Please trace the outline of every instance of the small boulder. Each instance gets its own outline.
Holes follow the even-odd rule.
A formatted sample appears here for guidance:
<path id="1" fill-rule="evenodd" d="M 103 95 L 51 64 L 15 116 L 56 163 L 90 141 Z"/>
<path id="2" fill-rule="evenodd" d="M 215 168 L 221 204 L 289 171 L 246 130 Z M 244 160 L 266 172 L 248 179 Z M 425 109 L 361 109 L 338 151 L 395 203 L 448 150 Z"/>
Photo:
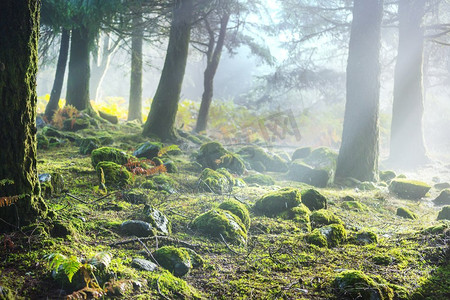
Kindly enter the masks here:
<path id="1" fill-rule="evenodd" d="M 148 260 L 138 258 L 134 258 L 131 263 L 131 266 L 139 270 L 149 271 L 152 272 L 157 270 L 158 266 L 154 263 Z"/>
<path id="2" fill-rule="evenodd" d="M 278 172 L 286 172 L 288 169 L 286 162 L 278 155 L 270 152 L 260 147 L 256 146 L 246 146 L 237 152 L 244 160 L 250 164 L 251 168 L 259 172 L 263 171 Z"/>
<path id="3" fill-rule="evenodd" d="M 296 149 L 292 155 L 291 160 L 293 161 L 299 159 L 303 159 L 307 157 L 311 154 L 312 150 L 312 148 L 310 147 L 304 147 Z"/>
<path id="4" fill-rule="evenodd" d="M 267 216 L 274 216 L 284 211 L 297 206 L 301 203 L 301 194 L 299 190 L 294 188 L 282 188 L 277 191 L 271 192 L 265 195 L 258 200 L 256 202 L 254 206 L 256 210 Z"/>
<path id="5" fill-rule="evenodd" d="M 195 218 L 191 224 L 192 228 L 198 230 L 203 233 L 207 235 L 215 237 L 221 239 L 222 237 L 228 241 L 237 244 L 245 244 L 247 239 L 247 231 L 245 226 L 240 219 L 232 213 L 228 211 L 220 209 L 213 209 Z"/>
<path id="6" fill-rule="evenodd" d="M 150 205 L 145 205 L 144 209 L 143 210 L 144 220 L 148 222 L 155 228 L 160 232 L 168 236 L 171 232 L 171 224 L 167 217 L 160 211 L 156 209 Z"/>
<path id="7" fill-rule="evenodd" d="M 313 228 L 320 227 L 325 225 L 336 224 L 343 224 L 342 220 L 331 212 L 327 210 L 323 209 L 315 211 L 310 215 L 310 218 L 311 224 Z"/>
<path id="8" fill-rule="evenodd" d="M 410 180 L 405 178 L 399 178 L 397 177 L 391 181 L 389 188 L 390 192 L 391 192 L 401 198 L 408 199 L 419 199 L 425 196 L 432 187 L 423 182 L 414 180 Z"/>
<path id="9" fill-rule="evenodd" d="M 446 182 L 441 182 L 443 183 L 438 183 L 434 184 L 434 188 L 438 190 L 441 190 L 450 188 L 450 183 Z"/>
<path id="10" fill-rule="evenodd" d="M 45 198 L 46 197 L 50 197 L 56 195 L 60 195 L 63 191 L 65 187 L 64 179 L 63 178 L 61 174 L 54 172 L 52 173 L 47 173 L 41 174 L 38 176 L 41 188 L 41 191 Z"/>
<path id="11" fill-rule="evenodd" d="M 367 208 L 365 205 L 358 201 L 346 201 L 342 203 L 341 207 L 346 210 L 359 211 L 363 211 L 367 209 Z"/>
<path id="12" fill-rule="evenodd" d="M 360 244 L 364 245 L 369 244 L 376 243 L 378 242 L 378 238 L 377 234 L 371 231 L 365 230 L 361 230 L 363 231 L 360 231 L 356 234 L 355 239 L 356 244 Z"/>
<path id="13" fill-rule="evenodd" d="M 77 131 L 88 128 L 91 125 L 89 119 L 87 118 L 79 118 L 73 117 L 75 118 L 69 118 L 63 121 L 63 130 L 68 131 Z"/>
<path id="14" fill-rule="evenodd" d="M 314 189 L 308 189 L 306 190 L 301 192 L 301 199 L 302 203 L 308 207 L 311 211 L 322 209 L 326 209 L 327 207 L 327 201 L 326 197 L 321 194 L 321 193 Z"/>
<path id="15" fill-rule="evenodd" d="M 152 180 L 158 189 L 159 190 L 165 191 L 169 193 L 173 193 L 177 190 L 175 190 L 176 183 L 174 179 L 169 176 L 165 174 L 161 174 L 159 175 L 158 175 L 151 177 Z"/>
<path id="16" fill-rule="evenodd" d="M 152 226 L 148 223 L 143 221 L 137 220 L 128 220 L 130 221 L 126 221 L 121 224 L 121 230 L 128 235 L 132 236 L 143 237 L 154 235 L 154 231 Z"/>
<path id="17" fill-rule="evenodd" d="M 249 229 L 250 225 L 250 216 L 247 207 L 243 204 L 235 200 L 229 200 L 221 203 L 218 208 L 228 211 L 232 213 L 236 216 L 239 217 L 242 222 L 247 230 Z"/>
<path id="18" fill-rule="evenodd" d="M 437 198 L 436 197 L 433 201 L 435 205 L 450 205 L 450 189 L 446 188 L 447 189 L 443 189 Z"/>
<path id="19" fill-rule="evenodd" d="M 309 216 L 311 212 L 308 207 L 303 204 L 300 204 L 300 205 L 292 208 L 283 212 L 279 215 L 281 218 L 289 220 L 293 220 L 301 229 L 307 232 L 311 230 L 310 220 Z"/>
<path id="20" fill-rule="evenodd" d="M 307 243 L 314 244 L 320 247 L 334 247 L 338 246 L 344 242 L 347 238 L 347 233 L 344 227 L 340 224 L 331 224 L 333 225 L 328 225 L 320 228 L 316 228 L 307 238 Z"/>
<path id="21" fill-rule="evenodd" d="M 360 299 L 383 300 L 390 300 L 394 298 L 394 293 L 392 289 L 386 284 L 381 284 L 377 282 L 372 278 L 368 276 L 362 272 L 357 270 L 348 270 L 342 272 L 335 277 L 333 285 L 336 289 L 338 297 L 354 299 L 360 298 Z"/>
<path id="22" fill-rule="evenodd" d="M 161 267 L 165 268 L 175 276 L 181 277 L 188 273 L 192 266 L 189 253 L 183 248 L 179 248 L 172 246 L 164 246 L 153 252 L 152 255 Z"/>
<path id="23" fill-rule="evenodd" d="M 271 176 L 263 174 L 252 174 L 254 175 L 250 175 L 242 179 L 248 184 L 256 184 L 264 186 L 268 186 L 276 184 L 275 183 L 274 179 Z"/>
<path id="24" fill-rule="evenodd" d="M 379 173 L 379 177 L 381 181 L 388 183 L 397 176 L 395 172 L 390 170 L 385 170 L 387 171 L 380 171 Z"/>
<path id="25" fill-rule="evenodd" d="M 134 179 L 131 173 L 124 167 L 113 162 L 109 161 L 102 161 L 97 164 L 96 171 L 100 182 L 105 184 L 108 186 L 112 186 L 122 188 L 133 184 Z"/>
<path id="26" fill-rule="evenodd" d="M 91 156 L 92 166 L 95 168 L 99 162 L 106 161 L 113 162 L 119 165 L 123 165 L 127 163 L 130 156 L 124 152 L 118 149 L 110 147 L 102 147 L 92 151 Z"/>
<path id="27" fill-rule="evenodd" d="M 444 206 L 438 214 L 437 220 L 450 220 L 450 206 Z"/>
<path id="28" fill-rule="evenodd" d="M 221 194 L 229 192 L 232 190 L 233 182 L 231 177 L 231 180 L 222 172 L 215 171 L 209 168 L 205 168 L 200 175 L 198 185 L 199 189 L 205 192 L 212 192 L 217 194 Z"/>
<path id="29" fill-rule="evenodd" d="M 109 114 L 105 112 L 99 110 L 98 112 L 100 117 L 101 118 L 111 123 L 112 124 L 118 124 L 118 117 L 115 115 Z"/>
<path id="30" fill-rule="evenodd" d="M 233 153 L 226 150 L 220 143 L 216 142 L 209 142 L 202 145 L 199 150 L 196 156 L 197 162 L 201 164 L 205 168 L 209 168 L 215 170 L 219 168 L 226 168 L 231 172 L 239 175 L 243 174 L 245 170 L 245 166 L 242 160 L 237 156 Z"/>
<path id="31" fill-rule="evenodd" d="M 320 147 L 313 150 L 310 155 L 303 160 L 307 164 L 315 168 L 316 169 L 325 170 L 329 173 L 331 178 L 333 178 L 336 167 L 338 154 L 334 151 L 329 148 L 325 147 Z"/>
<path id="32" fill-rule="evenodd" d="M 397 210 L 396 215 L 402 217 L 402 218 L 413 219 L 411 220 L 417 219 L 417 215 L 409 210 L 409 209 L 401 207 L 400 206 Z"/>
<path id="33" fill-rule="evenodd" d="M 330 174 L 328 171 L 314 168 L 301 161 L 297 160 L 292 163 L 289 169 L 288 176 L 287 174 L 288 179 L 295 181 L 306 183 L 318 187 L 326 187 L 330 180 Z"/>
<path id="34" fill-rule="evenodd" d="M 94 150 L 99 148 L 99 143 L 98 139 L 94 138 L 86 138 L 79 141 L 78 140 L 79 148 L 79 153 L 83 155 L 87 155 L 92 153 Z"/>
<path id="35" fill-rule="evenodd" d="M 140 158 L 144 158 L 151 159 L 154 157 L 158 157 L 159 152 L 162 148 L 162 144 L 157 142 L 151 142 L 149 141 L 142 144 L 133 152 L 133 156 Z"/>
<path id="36" fill-rule="evenodd" d="M 149 202 L 149 197 L 148 193 L 145 192 L 140 190 L 129 190 L 131 191 L 126 191 L 122 192 L 122 198 L 127 202 L 134 204 L 145 204 Z"/>

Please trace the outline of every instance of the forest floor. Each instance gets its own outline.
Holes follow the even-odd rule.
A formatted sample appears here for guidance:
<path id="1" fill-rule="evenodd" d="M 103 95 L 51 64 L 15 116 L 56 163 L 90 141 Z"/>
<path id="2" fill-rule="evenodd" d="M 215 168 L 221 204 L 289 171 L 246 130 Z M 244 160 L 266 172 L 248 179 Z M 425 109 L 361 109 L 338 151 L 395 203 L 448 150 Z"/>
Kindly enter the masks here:
<path id="1" fill-rule="evenodd" d="M 386 185 L 376 185 L 372 191 L 334 186 L 316 189 L 327 198 L 327 209 L 341 219 L 347 232 L 346 240 L 333 247 L 320 247 L 307 242 L 310 231 L 293 220 L 263 216 L 254 211 L 253 204 L 267 193 L 287 187 L 303 190 L 311 188 L 305 184 L 287 180 L 283 172 L 265 172 L 275 180 L 275 185 L 250 184 L 233 187 L 231 191 L 219 194 L 198 190 L 200 172 L 194 168 L 192 153 L 199 150 L 200 145 L 187 141 L 180 145 L 183 154 L 170 156 L 179 171 L 166 175 L 174 180 L 172 188 L 164 190 L 145 190 L 149 204 L 167 216 L 171 224 L 171 233 L 165 237 L 159 232 L 157 237 L 137 238 L 124 233 L 120 225 L 143 212 L 145 203 L 132 203 L 122 195 L 131 190 L 141 190 L 146 175 L 134 175 L 135 184 L 126 188 L 102 190 L 100 180 L 92 164 L 90 155 L 81 155 L 76 140 L 82 137 L 100 138 L 112 137 L 112 146 L 131 154 L 139 144 L 148 140 L 140 136 L 140 127 L 132 123 L 125 125 L 103 125 L 103 130 L 86 129 L 70 134 L 71 142 L 59 137 L 45 149 L 38 149 L 38 173 L 61 174 L 65 182 L 63 190 L 46 196 L 45 201 L 54 214 L 53 219 L 44 219 L 23 229 L 0 235 L 0 299 L 41 299 L 96 297 L 134 299 L 193 299 L 197 298 L 214 299 L 450 299 L 449 235 L 448 222 L 435 220 L 441 207 L 434 206 L 432 200 L 441 192 L 433 187 L 425 197 L 419 200 L 400 199 L 390 193 Z M 193 228 L 192 222 L 197 216 L 231 199 L 246 204 L 250 212 L 251 222 L 246 243 L 242 245 L 233 244 L 219 238 L 208 237 Z M 131 260 L 138 258 L 151 260 L 155 250 L 166 245 L 193 249 L 205 261 L 200 268 L 193 268 L 181 278 L 175 277 L 160 267 L 152 271 L 137 270 Z M 414 173 L 403 173 L 409 178 L 420 180 L 433 184 L 433 180 L 450 182 L 450 168 L 436 162 Z M 60 278 L 54 273 L 58 256 L 64 269 L 69 269 L 73 260 L 85 284 L 75 288 Z M 336 279 L 347 270 L 357 270 L 370 277 L 364 284 L 347 291 Z M 361 231 L 376 233 L 378 240 L 363 244 L 355 237 Z M 99 253 L 107 254 L 105 270 L 90 267 L 91 257 L 102 259 Z M 416 214 L 418 219 L 406 219 L 396 215 L 397 207 L 404 207 Z M 353 208 L 346 207 L 348 196 L 363 205 Z M 101 272 L 109 273 L 108 282 L 100 282 Z M 241 177 L 257 172 L 248 170 Z M 72 283 L 79 280 L 75 274 Z"/>

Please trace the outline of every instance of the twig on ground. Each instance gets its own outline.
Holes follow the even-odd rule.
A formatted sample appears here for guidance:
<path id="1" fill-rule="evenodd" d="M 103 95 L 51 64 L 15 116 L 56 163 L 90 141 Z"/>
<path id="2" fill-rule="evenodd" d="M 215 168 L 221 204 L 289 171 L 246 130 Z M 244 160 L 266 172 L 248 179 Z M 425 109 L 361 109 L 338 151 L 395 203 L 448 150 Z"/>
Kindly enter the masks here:
<path id="1" fill-rule="evenodd" d="M 80 202 L 85 204 L 89 204 L 89 203 L 81 199 L 80 198 L 73 195 L 69 193 L 66 193 L 66 195 Z"/>
<path id="2" fill-rule="evenodd" d="M 159 286 L 159 281 L 162 275 L 162 273 L 158 278 L 156 284 L 157 284 L 157 288 L 158 292 L 162 298 L 163 297 L 165 299 L 170 300 L 170 298 L 169 298 L 162 293 Z"/>
<path id="3" fill-rule="evenodd" d="M 223 236 L 222 235 L 221 233 L 220 236 L 223 242 L 226 246 L 232 253 L 236 255 L 240 255 L 240 254 L 232 249 L 225 240 Z"/>

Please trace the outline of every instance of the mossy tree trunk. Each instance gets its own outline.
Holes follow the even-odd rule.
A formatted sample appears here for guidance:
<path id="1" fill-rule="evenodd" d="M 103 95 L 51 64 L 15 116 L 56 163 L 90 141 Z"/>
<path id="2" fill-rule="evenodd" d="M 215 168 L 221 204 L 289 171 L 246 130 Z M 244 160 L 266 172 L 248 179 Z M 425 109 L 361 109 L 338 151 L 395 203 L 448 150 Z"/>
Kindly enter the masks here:
<path id="1" fill-rule="evenodd" d="M 220 60 L 224 45 L 230 13 L 225 13 L 220 20 L 220 28 L 216 44 L 215 35 L 213 31 L 205 19 L 205 25 L 209 35 L 209 41 L 206 55 L 207 61 L 207 65 L 204 74 L 204 89 L 195 131 L 198 132 L 206 131 L 209 111 L 213 96 L 214 79 Z"/>
<path id="2" fill-rule="evenodd" d="M 45 216 L 47 209 L 41 198 L 36 166 L 36 122 L 35 124 L 37 98 L 36 93 L 36 76 L 38 59 L 37 48 L 39 33 L 39 17 L 40 1 L 36 0 L 21 1 L 11 0 L 1 0 L 0 5 L 0 141 L 1 146 L 0 157 L 0 201 L 5 205 L 5 197 L 13 201 L 12 205 L 0 207 L 0 231 L 4 231 L 8 227 L 5 222 L 17 226 L 23 225 L 33 221 L 40 216 Z"/>
<path id="3" fill-rule="evenodd" d="M 164 140 L 168 140 L 175 139 L 177 135 L 174 128 L 175 121 L 185 70 L 188 54 L 191 27 L 193 11 L 193 0 L 176 0 L 172 20 L 166 57 L 158 87 L 152 103 L 148 118 L 144 126 L 143 136 L 156 136 Z"/>
<path id="4" fill-rule="evenodd" d="M 143 58 L 143 54 L 142 50 L 143 46 L 143 41 L 144 29 L 142 25 L 142 11 L 138 8 L 133 11 L 133 30 L 131 50 L 131 66 L 130 89 L 130 95 L 128 113 L 128 121 L 135 120 L 142 121 L 142 78 Z"/>
<path id="5" fill-rule="evenodd" d="M 342 141 L 338 158 L 336 173 L 336 179 L 350 177 L 363 181 L 372 181 L 377 180 L 379 147 L 379 113 L 380 65 L 379 61 L 380 43 L 380 30 L 383 8 L 383 0 L 355 0 L 354 4 L 349 49 L 346 90 L 347 92 Z"/>
<path id="6" fill-rule="evenodd" d="M 66 104 L 70 104 L 79 110 L 84 110 L 93 111 L 89 99 L 90 64 L 90 59 L 89 61 L 91 39 L 88 28 L 83 26 L 81 26 L 72 30 L 71 44 L 70 49 L 69 71 L 68 72 L 67 87 Z"/>
<path id="7" fill-rule="evenodd" d="M 58 59 L 55 76 L 53 87 L 50 96 L 49 102 L 46 107 L 45 111 L 45 115 L 48 121 L 51 121 L 54 113 L 59 107 L 58 105 L 60 100 L 61 94 L 64 78 L 68 57 L 69 48 L 70 40 L 70 31 L 66 29 L 63 29 L 61 35 L 61 41 Z"/>
<path id="8" fill-rule="evenodd" d="M 399 26 L 399 39 L 398 52 L 394 78 L 394 95 L 391 131 L 390 154 L 389 160 L 393 164 L 405 167 L 412 167 L 427 161 L 426 149 L 424 141 L 423 132 L 424 95 L 423 92 L 423 61 L 424 31 L 422 24 L 425 8 L 425 0 L 400 0 L 398 4 Z"/>

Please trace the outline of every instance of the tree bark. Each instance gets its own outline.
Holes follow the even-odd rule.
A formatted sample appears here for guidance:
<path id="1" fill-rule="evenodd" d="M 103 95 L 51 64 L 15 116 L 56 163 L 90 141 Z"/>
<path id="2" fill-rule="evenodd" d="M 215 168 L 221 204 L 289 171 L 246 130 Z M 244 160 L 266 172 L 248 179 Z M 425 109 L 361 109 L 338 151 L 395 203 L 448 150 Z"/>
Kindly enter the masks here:
<path id="1" fill-rule="evenodd" d="M 70 31 L 63 28 L 61 35 L 61 41 L 59 54 L 55 76 L 53 87 L 51 93 L 49 102 L 46 107 L 45 111 L 45 115 L 47 120 L 51 121 L 54 113 L 59 107 L 59 102 L 61 94 L 68 57 L 68 55 L 70 40 Z"/>
<path id="2" fill-rule="evenodd" d="M 175 4 L 171 26 L 167 51 L 164 65 L 158 87 L 152 103 L 148 118 L 144 126 L 143 136 L 156 136 L 164 140 L 176 139 L 177 136 L 175 131 L 174 126 L 186 65 L 188 53 L 193 10 L 193 0 L 177 0 Z"/>
<path id="3" fill-rule="evenodd" d="M 69 69 L 67 87 L 66 104 L 72 105 L 79 110 L 84 110 L 93 111 L 89 99 L 89 84 L 90 74 L 89 53 L 90 55 L 89 46 L 91 41 L 89 31 L 86 27 L 82 26 L 72 30 L 71 44 L 70 51 Z"/>
<path id="4" fill-rule="evenodd" d="M 131 65 L 130 88 L 130 95 L 128 113 L 128 121 L 137 120 L 140 122 L 142 121 L 142 79 L 143 57 L 143 41 L 144 29 L 142 26 L 142 12 L 139 8 L 133 11 L 133 29 L 131 55 Z"/>
<path id="5" fill-rule="evenodd" d="M 214 79 L 220 60 L 224 45 L 228 23 L 230 17 L 230 13 L 226 13 L 221 20 L 219 35 L 214 49 L 215 40 L 214 42 L 214 34 L 211 30 L 211 28 L 208 28 L 210 35 L 210 39 L 209 48 L 207 54 L 207 65 L 204 74 L 204 91 L 202 95 L 202 99 L 201 103 L 198 117 L 195 130 L 196 132 L 200 132 L 205 131 L 207 127 L 208 117 L 209 111 L 213 96 L 214 83 Z M 209 27 L 208 24 L 205 25 Z"/>
<path id="6" fill-rule="evenodd" d="M 21 1 L 11 0 L 2 0 L 0 5 L 0 141 L 2 148 L 0 152 L 0 200 L 4 206 L 6 197 L 14 203 L 0 208 L 0 232 L 9 229 L 7 223 L 17 226 L 24 225 L 33 221 L 40 216 L 46 216 L 47 209 L 40 195 L 40 190 L 36 166 L 36 122 L 35 124 L 37 98 L 36 93 L 36 76 L 38 60 L 37 45 L 39 34 L 39 17 L 40 1 L 36 0 Z"/>
<path id="7" fill-rule="evenodd" d="M 379 109 L 380 69 L 379 57 L 380 47 L 380 30 L 383 8 L 383 0 L 355 0 L 354 4 L 347 70 L 347 79 L 346 88 L 347 92 L 342 141 L 339 153 L 335 178 L 336 182 L 339 178 L 351 177 L 363 181 L 373 181 L 377 179 L 378 167 L 379 143 Z"/>
<path id="8" fill-rule="evenodd" d="M 394 95 L 391 131 L 390 154 L 389 160 L 392 164 L 404 167 L 413 167 L 427 161 L 426 149 L 423 136 L 423 115 L 424 111 L 423 78 L 423 61 L 424 31 L 422 27 L 422 21 L 425 9 L 425 0 L 400 0 L 398 9 L 399 19 L 399 39 L 398 52 L 394 78 Z"/>

